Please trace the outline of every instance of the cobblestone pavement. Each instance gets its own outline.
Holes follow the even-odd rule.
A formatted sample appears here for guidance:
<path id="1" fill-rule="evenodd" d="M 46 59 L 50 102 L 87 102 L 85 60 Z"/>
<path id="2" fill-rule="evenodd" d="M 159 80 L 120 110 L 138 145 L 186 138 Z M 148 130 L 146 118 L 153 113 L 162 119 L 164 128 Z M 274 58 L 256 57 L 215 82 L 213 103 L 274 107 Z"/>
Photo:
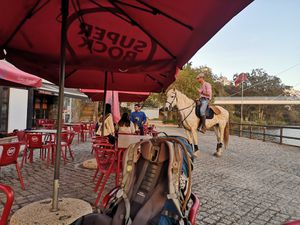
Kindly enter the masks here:
<path id="1" fill-rule="evenodd" d="M 230 143 L 228 149 L 224 151 L 224 155 L 220 158 L 216 158 L 211 155 L 215 152 L 216 144 L 216 138 L 213 132 L 209 132 L 205 135 L 199 134 L 199 145 L 202 154 L 200 158 L 196 160 L 193 175 L 193 190 L 200 199 L 201 204 L 201 208 L 197 224 L 215 224 L 222 225 L 226 224 L 253 225 L 278 225 L 291 219 L 300 219 L 300 148 L 284 146 L 277 144 L 233 136 L 230 137 Z M 168 128 L 168 134 L 180 134 L 179 129 L 173 128 Z"/>
<path id="2" fill-rule="evenodd" d="M 211 131 L 204 135 L 199 134 L 201 157 L 195 161 L 193 176 L 193 191 L 200 198 L 201 208 L 197 218 L 197 225 L 212 224 L 224 225 L 229 224 L 250 225 L 279 225 L 288 220 L 300 218 L 300 148 L 283 146 L 276 144 L 231 136 L 229 148 L 225 150 L 222 158 L 215 158 L 213 154 L 216 146 L 216 138 Z M 12 186 L 15 192 L 15 198 L 12 213 L 28 203 L 52 197 L 53 167 L 47 168 L 44 162 L 36 158 L 33 164 L 26 164 L 21 171 L 25 184 L 25 191 L 21 190 L 19 181 L 14 166 L 1 168 L 0 183 Z M 90 143 L 79 143 L 75 142 L 72 147 L 75 153 L 75 161 L 61 165 L 60 197 L 70 197 L 82 199 L 93 204 L 97 195 L 93 191 L 95 184 L 92 180 L 93 170 L 84 169 L 80 166 L 83 161 L 93 157 L 90 153 L 91 147 Z M 183 135 L 183 130 L 176 128 L 161 128 L 160 130 L 172 134 Z M 109 181 L 106 191 L 114 187 L 114 176 Z M 1 202 L 4 195 L 0 195 Z"/>

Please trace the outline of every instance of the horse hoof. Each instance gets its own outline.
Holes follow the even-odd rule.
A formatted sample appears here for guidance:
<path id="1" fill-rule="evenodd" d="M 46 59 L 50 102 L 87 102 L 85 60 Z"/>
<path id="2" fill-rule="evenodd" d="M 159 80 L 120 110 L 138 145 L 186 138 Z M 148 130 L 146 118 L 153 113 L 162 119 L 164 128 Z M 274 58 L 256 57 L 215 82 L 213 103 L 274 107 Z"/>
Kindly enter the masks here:
<path id="1" fill-rule="evenodd" d="M 194 159 L 195 158 L 199 158 L 200 156 L 200 150 L 196 150 L 193 154 Z"/>
<path id="2" fill-rule="evenodd" d="M 220 156 L 221 158 L 221 154 L 216 152 L 216 153 L 213 154 L 214 156 L 219 158 Z"/>

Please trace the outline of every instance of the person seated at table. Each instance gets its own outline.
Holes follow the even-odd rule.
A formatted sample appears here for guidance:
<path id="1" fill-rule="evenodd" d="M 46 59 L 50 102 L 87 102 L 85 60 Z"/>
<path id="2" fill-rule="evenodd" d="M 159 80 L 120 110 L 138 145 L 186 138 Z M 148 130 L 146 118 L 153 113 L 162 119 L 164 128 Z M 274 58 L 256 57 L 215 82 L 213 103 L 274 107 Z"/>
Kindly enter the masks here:
<path id="1" fill-rule="evenodd" d="M 134 124 L 130 121 L 128 113 L 123 113 L 122 116 L 117 125 L 117 129 L 118 133 L 134 134 L 135 132 Z"/>
<path id="2" fill-rule="evenodd" d="M 114 144 L 115 144 L 115 136 L 114 138 L 115 131 L 112 114 L 111 111 L 111 105 L 106 103 L 105 112 L 104 128 L 103 135 L 104 137 L 108 137 L 109 141 L 109 143 Z M 96 133 L 96 135 L 98 135 L 102 136 L 102 126 L 100 125 Z M 100 124 L 102 124 L 102 118 L 100 118 L 99 123 Z"/>

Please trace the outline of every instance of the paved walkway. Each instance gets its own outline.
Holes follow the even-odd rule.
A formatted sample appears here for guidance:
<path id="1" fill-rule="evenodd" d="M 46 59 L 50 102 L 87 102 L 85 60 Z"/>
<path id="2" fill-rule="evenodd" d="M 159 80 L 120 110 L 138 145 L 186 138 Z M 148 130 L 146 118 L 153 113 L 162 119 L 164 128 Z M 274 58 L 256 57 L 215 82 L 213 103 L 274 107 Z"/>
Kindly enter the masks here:
<path id="1" fill-rule="evenodd" d="M 211 131 L 204 135 L 199 135 L 202 157 L 195 161 L 193 177 L 193 191 L 199 196 L 201 203 L 201 210 L 198 216 L 197 224 L 215 224 L 222 225 L 226 224 L 253 225 L 275 224 L 279 225 L 290 219 L 300 218 L 300 148 L 286 146 L 231 136 L 230 145 L 222 158 L 216 158 L 212 156 L 216 146 L 215 136 Z M 22 170 L 26 191 L 21 190 L 14 166 L 6 167 L 1 169 L 0 182 L 12 186 L 15 191 L 15 201 L 12 209 L 12 213 L 21 207 L 31 202 L 51 197 L 52 193 L 53 167 L 48 168 L 37 158 L 34 163 L 25 165 Z M 91 158 L 89 143 L 74 143 L 73 148 L 76 160 L 61 166 L 60 196 L 78 198 L 94 203 L 96 195 L 93 191 L 95 185 L 92 181 L 93 171 L 81 168 L 81 163 L 85 160 Z M 160 128 L 169 134 L 183 134 L 183 130 L 176 128 Z M 114 186 L 114 179 L 110 179 L 107 190 Z"/>

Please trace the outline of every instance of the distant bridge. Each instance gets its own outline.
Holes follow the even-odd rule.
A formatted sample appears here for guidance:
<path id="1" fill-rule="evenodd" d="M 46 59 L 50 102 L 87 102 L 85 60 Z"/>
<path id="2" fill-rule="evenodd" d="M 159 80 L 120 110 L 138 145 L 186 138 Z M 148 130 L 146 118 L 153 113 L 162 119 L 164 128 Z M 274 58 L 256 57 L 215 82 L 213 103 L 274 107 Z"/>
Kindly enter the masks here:
<path id="1" fill-rule="evenodd" d="M 277 96 L 271 97 L 248 97 L 248 96 L 243 98 L 243 102 L 241 97 L 216 97 L 214 103 L 214 104 L 223 105 L 239 105 L 243 104 L 248 105 L 295 105 L 300 104 L 300 96 L 292 96 L 286 97 L 288 96 L 283 96 L 275 97 Z"/>

